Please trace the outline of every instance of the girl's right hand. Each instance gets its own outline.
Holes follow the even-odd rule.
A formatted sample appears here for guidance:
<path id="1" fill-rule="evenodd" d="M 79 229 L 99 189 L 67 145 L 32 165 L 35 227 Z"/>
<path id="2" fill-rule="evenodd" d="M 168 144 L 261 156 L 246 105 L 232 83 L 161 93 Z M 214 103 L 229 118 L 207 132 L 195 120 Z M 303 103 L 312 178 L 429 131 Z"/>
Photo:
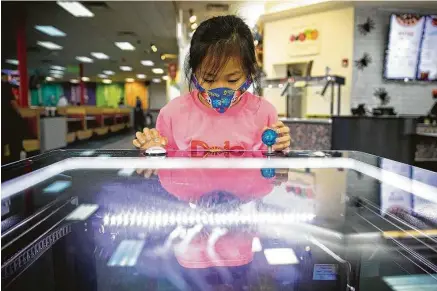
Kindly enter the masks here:
<path id="1" fill-rule="evenodd" d="M 155 146 L 164 147 L 168 144 L 168 139 L 164 137 L 161 136 L 157 130 L 153 128 L 153 129 L 144 128 L 143 132 L 137 132 L 136 135 L 136 139 L 133 140 L 133 145 L 138 148 L 143 150 L 147 150 L 149 148 Z"/>

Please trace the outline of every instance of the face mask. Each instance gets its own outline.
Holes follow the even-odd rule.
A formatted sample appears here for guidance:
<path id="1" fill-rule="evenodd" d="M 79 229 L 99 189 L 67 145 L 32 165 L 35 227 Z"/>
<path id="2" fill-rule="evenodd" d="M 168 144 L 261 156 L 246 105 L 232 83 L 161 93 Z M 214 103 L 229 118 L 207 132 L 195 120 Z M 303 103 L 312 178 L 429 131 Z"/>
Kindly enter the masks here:
<path id="1" fill-rule="evenodd" d="M 215 110 L 220 113 L 224 113 L 228 109 L 239 101 L 244 93 L 245 93 L 252 83 L 252 79 L 250 77 L 236 90 L 230 88 L 222 87 L 207 90 L 202 87 L 193 75 L 192 81 L 197 90 L 199 91 L 202 98 Z"/>

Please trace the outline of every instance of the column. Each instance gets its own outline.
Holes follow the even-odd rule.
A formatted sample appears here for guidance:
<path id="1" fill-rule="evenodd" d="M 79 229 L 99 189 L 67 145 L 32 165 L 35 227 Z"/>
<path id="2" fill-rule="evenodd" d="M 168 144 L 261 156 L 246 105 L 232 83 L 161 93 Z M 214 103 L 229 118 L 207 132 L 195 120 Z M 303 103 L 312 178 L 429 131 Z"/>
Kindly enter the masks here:
<path id="1" fill-rule="evenodd" d="M 79 76 L 80 94 L 80 101 L 81 105 L 84 105 L 85 103 L 85 84 L 83 80 L 84 72 L 83 63 L 80 63 L 79 66 Z"/>
<path id="2" fill-rule="evenodd" d="M 28 87 L 29 83 L 27 67 L 27 62 L 26 39 L 26 14 L 24 10 L 19 17 L 17 28 L 17 59 L 19 63 L 18 67 L 20 82 L 19 94 L 19 98 L 18 102 L 21 107 L 29 107 L 29 91 Z"/>

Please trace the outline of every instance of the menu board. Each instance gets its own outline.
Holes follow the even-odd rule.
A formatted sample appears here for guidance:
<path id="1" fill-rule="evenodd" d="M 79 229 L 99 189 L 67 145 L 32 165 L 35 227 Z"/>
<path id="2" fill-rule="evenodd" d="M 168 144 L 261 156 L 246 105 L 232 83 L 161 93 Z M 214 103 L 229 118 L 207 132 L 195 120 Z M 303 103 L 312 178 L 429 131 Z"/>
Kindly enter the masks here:
<path id="1" fill-rule="evenodd" d="M 432 15 L 428 16 L 423 16 L 412 14 L 403 14 L 401 15 L 392 15 L 390 21 L 390 26 L 389 41 L 386 55 L 384 77 L 388 79 L 397 79 L 402 80 L 406 79 L 413 80 L 421 80 L 428 81 L 437 80 L 437 55 L 436 51 L 437 43 L 437 17 Z"/>
<path id="2" fill-rule="evenodd" d="M 437 15 L 427 16 L 425 20 L 425 25 L 422 42 L 420 54 L 419 65 L 417 75 L 417 79 L 422 80 L 437 80 Z"/>

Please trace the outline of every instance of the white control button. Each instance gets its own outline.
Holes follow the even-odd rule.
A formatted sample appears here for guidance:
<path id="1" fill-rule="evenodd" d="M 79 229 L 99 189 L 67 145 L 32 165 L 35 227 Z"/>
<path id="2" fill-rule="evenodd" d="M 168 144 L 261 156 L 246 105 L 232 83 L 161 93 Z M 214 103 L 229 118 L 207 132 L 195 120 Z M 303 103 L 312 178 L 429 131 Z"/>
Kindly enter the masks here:
<path id="1" fill-rule="evenodd" d="M 148 156 L 165 156 L 167 152 L 166 151 L 163 147 L 153 146 L 155 147 L 151 147 L 145 151 L 145 155 Z"/>

